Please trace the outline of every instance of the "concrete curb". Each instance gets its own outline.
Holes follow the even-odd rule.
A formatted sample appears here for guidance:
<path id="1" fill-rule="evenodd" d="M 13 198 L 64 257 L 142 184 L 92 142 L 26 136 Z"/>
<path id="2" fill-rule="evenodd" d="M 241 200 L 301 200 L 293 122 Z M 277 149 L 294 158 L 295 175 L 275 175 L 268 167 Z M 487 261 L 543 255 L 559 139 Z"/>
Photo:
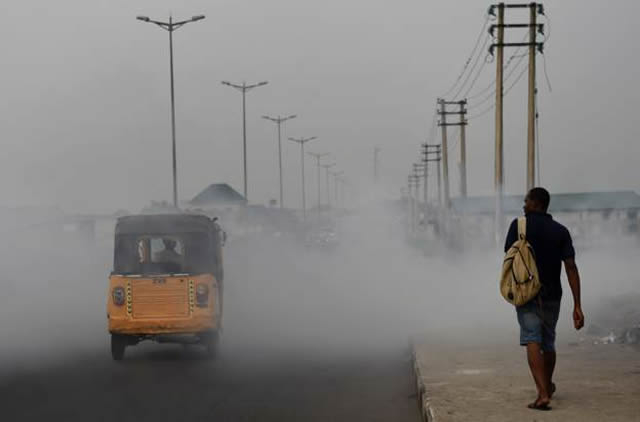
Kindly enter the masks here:
<path id="1" fill-rule="evenodd" d="M 423 380 L 416 350 L 413 344 L 411 344 L 411 353 L 413 368 L 416 384 L 417 398 L 421 416 L 424 422 L 435 422 L 436 420 L 435 415 L 428 396 L 427 388 Z"/>

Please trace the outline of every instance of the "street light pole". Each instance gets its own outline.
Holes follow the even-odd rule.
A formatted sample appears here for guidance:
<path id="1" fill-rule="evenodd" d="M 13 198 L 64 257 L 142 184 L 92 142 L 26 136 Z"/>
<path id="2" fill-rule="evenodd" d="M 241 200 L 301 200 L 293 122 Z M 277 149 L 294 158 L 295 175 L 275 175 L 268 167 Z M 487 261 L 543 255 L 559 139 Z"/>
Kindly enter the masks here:
<path id="1" fill-rule="evenodd" d="M 247 173 L 247 149 L 246 126 L 246 93 L 254 88 L 266 85 L 269 82 L 265 81 L 250 85 L 247 85 L 245 81 L 240 85 L 231 83 L 227 81 L 221 81 L 222 84 L 236 89 L 242 93 L 242 113 L 243 125 L 242 123 L 243 131 L 243 178 L 244 196 L 246 201 L 248 202 Z"/>
<path id="2" fill-rule="evenodd" d="M 331 206 L 330 190 L 329 181 L 329 169 L 335 166 L 337 164 L 333 163 L 330 163 L 332 164 L 323 164 L 322 167 L 325 168 L 326 182 L 327 205 L 328 208 L 332 207 Z"/>
<path id="3" fill-rule="evenodd" d="M 340 179 L 339 178 L 343 173 L 344 175 L 344 171 L 339 171 L 337 172 L 331 172 L 331 175 L 334 176 L 334 203 L 338 208 L 338 201 L 339 197 L 338 192 L 338 183 Z"/>
<path id="4" fill-rule="evenodd" d="M 190 19 L 177 22 L 173 22 L 171 15 L 168 22 L 164 22 L 153 20 L 146 16 L 137 16 L 137 20 L 154 24 L 169 32 L 170 77 L 171 119 L 172 145 L 172 161 L 173 183 L 173 203 L 175 208 L 178 208 L 177 174 L 176 143 L 175 109 L 174 78 L 173 53 L 173 32 L 188 23 L 198 21 L 204 19 L 205 15 L 196 15 Z"/>
<path id="5" fill-rule="evenodd" d="M 329 153 L 317 153 L 309 152 L 308 154 L 312 156 L 316 159 L 317 173 L 317 204 L 318 212 L 320 211 L 321 203 L 321 169 L 320 171 L 321 166 L 320 161 L 322 157 L 330 155 Z"/>
<path id="6" fill-rule="evenodd" d="M 281 135 L 281 125 L 288 120 L 298 117 L 296 115 L 292 115 L 285 117 L 277 116 L 279 117 L 271 117 L 266 115 L 261 117 L 264 119 L 269 120 L 277 124 L 278 145 L 279 165 L 279 182 L 280 204 L 280 208 L 283 209 L 284 208 L 283 193 L 283 181 L 282 158 Z"/>
<path id="7" fill-rule="evenodd" d="M 306 202 L 305 181 L 304 158 L 304 145 L 308 142 L 318 138 L 314 136 L 309 138 L 296 138 L 290 137 L 289 140 L 295 142 L 299 144 L 301 148 L 301 171 L 302 193 L 302 201 L 303 219 L 306 219 Z"/>

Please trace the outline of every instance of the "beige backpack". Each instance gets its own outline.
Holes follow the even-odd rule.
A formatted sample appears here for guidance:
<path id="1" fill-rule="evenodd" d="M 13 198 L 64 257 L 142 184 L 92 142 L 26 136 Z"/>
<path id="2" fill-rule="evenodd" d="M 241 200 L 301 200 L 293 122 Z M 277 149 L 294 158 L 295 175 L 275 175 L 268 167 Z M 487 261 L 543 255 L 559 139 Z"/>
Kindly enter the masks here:
<path id="1" fill-rule="evenodd" d="M 541 286 L 533 249 L 526 239 L 526 217 L 519 217 L 517 221 L 518 229 L 518 240 L 515 241 L 507 252 L 504 259 L 500 284 L 500 291 L 505 300 L 516 306 L 522 306 L 537 296 Z"/>

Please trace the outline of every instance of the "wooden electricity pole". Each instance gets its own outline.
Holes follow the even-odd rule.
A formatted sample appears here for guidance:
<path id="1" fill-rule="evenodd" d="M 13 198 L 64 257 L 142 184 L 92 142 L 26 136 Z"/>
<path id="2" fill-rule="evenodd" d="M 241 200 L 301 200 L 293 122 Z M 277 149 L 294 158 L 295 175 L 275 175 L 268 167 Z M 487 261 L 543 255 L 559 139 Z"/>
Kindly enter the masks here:
<path id="1" fill-rule="evenodd" d="M 529 4 L 530 14 L 529 41 L 529 58 L 528 81 L 528 122 L 527 145 L 527 190 L 533 189 L 535 182 L 535 116 L 536 112 L 535 110 L 536 68 L 536 38 L 537 18 L 538 8 L 536 3 Z"/>
<path id="2" fill-rule="evenodd" d="M 427 217 L 429 209 L 428 208 L 428 168 L 429 162 L 437 162 L 438 166 L 437 178 L 438 184 L 438 201 L 440 204 L 440 163 L 441 159 L 440 154 L 440 145 L 435 145 L 423 144 L 423 156 L 422 160 L 424 165 L 424 187 L 423 185 L 424 192 L 424 211 L 425 225 L 428 220 Z M 433 153 L 436 157 L 430 157 Z"/>
<path id="3" fill-rule="evenodd" d="M 424 144 L 424 155 L 423 160 L 425 163 L 425 169 L 429 162 L 437 162 L 437 201 L 440 206 L 442 201 L 441 182 L 441 173 L 440 169 L 441 157 L 441 145 L 435 144 Z M 435 158 L 430 157 L 431 154 L 435 154 Z M 425 198 L 427 191 L 425 187 Z M 425 180 L 426 182 L 426 175 Z"/>
<path id="4" fill-rule="evenodd" d="M 467 112 L 465 107 L 467 103 L 466 99 L 459 101 L 460 109 L 460 119 L 459 123 L 460 127 L 460 196 L 464 199 L 467 195 L 467 176 L 466 153 L 466 126 L 467 122 L 465 118 L 466 112 Z"/>
<path id="5" fill-rule="evenodd" d="M 466 177 L 466 134 L 465 127 L 467 123 L 465 116 L 467 112 L 466 108 L 467 100 L 465 99 L 458 101 L 446 101 L 443 99 L 439 99 L 440 110 L 438 112 L 440 119 L 438 125 L 442 127 L 443 138 L 442 149 L 442 154 L 445 198 L 445 207 L 449 209 L 450 203 L 449 183 L 448 172 L 448 157 L 446 145 L 447 138 L 445 129 L 449 126 L 460 126 L 460 179 L 460 193 L 462 197 L 466 197 L 467 192 Z M 446 119 L 446 115 L 459 115 L 460 118 L 458 122 L 454 122 L 448 123 Z M 457 105 L 460 107 L 459 111 L 447 111 L 446 105 Z"/>
<path id="6" fill-rule="evenodd" d="M 490 26 L 489 31 L 492 35 L 497 28 L 497 40 L 489 47 L 489 52 L 493 55 L 493 50 L 497 47 L 496 62 L 496 90 L 495 123 L 495 181 L 496 201 L 495 220 L 497 237 L 502 235 L 502 201 L 504 178 L 503 150 L 504 146 L 503 137 L 503 73 L 504 47 L 529 47 L 528 109 L 527 130 L 527 164 L 526 183 L 527 191 L 535 186 L 535 124 L 536 114 L 535 105 L 536 85 L 535 81 L 536 77 L 535 69 L 536 65 L 536 50 L 542 53 L 544 42 L 537 42 L 537 32 L 543 33 L 543 25 L 537 22 L 537 14 L 544 14 L 542 3 L 530 3 L 510 4 L 500 3 L 490 7 L 489 14 L 495 16 L 495 11 L 497 7 L 497 23 Z M 529 9 L 530 15 L 529 23 L 505 23 L 505 8 L 514 9 Z M 505 42 L 504 28 L 529 28 L 529 42 Z"/>
<path id="7" fill-rule="evenodd" d="M 502 218 L 503 204 L 502 202 L 504 178 L 503 171 L 504 167 L 503 160 L 503 153 L 504 149 L 503 144 L 503 88 L 504 38 L 504 3 L 498 4 L 497 43 L 496 68 L 496 89 L 495 112 L 495 163 L 494 174 L 495 172 L 494 184 L 496 199 L 494 228 L 496 237 L 496 242 L 498 242 L 502 235 Z"/>
<path id="8" fill-rule="evenodd" d="M 447 210 L 450 205 L 449 177 L 448 168 L 448 151 L 447 136 L 446 107 L 446 103 L 444 99 L 437 99 L 440 107 L 439 115 L 440 113 L 440 119 L 439 126 L 441 126 L 442 138 L 441 144 L 442 158 L 442 174 L 444 182 L 444 206 Z"/>

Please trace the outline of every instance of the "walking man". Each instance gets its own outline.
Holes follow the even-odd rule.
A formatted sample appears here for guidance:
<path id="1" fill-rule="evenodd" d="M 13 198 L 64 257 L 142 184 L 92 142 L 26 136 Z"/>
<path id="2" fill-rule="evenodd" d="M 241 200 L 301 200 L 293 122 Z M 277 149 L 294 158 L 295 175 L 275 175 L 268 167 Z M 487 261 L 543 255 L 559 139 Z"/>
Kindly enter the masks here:
<path id="1" fill-rule="evenodd" d="M 547 213 L 550 202 L 550 194 L 545 188 L 537 187 L 530 190 L 525 198 L 523 207 L 526 218 L 526 237 L 533 249 L 542 287 L 537 297 L 524 305 L 516 308 L 517 316 L 520 327 L 520 345 L 526 346 L 528 362 L 538 393 L 538 398 L 527 407 L 538 410 L 550 410 L 550 402 L 556 387 L 552 380 L 556 362 L 555 341 L 555 330 L 559 314 L 562 291 L 560 280 L 563 262 L 574 302 L 573 323 L 576 331 L 584 327 L 584 317 L 581 306 L 580 291 L 580 279 L 570 234 L 566 227 L 553 220 L 551 215 Z M 505 253 L 518 238 L 517 219 L 512 222 L 507 235 L 505 246 Z"/>

